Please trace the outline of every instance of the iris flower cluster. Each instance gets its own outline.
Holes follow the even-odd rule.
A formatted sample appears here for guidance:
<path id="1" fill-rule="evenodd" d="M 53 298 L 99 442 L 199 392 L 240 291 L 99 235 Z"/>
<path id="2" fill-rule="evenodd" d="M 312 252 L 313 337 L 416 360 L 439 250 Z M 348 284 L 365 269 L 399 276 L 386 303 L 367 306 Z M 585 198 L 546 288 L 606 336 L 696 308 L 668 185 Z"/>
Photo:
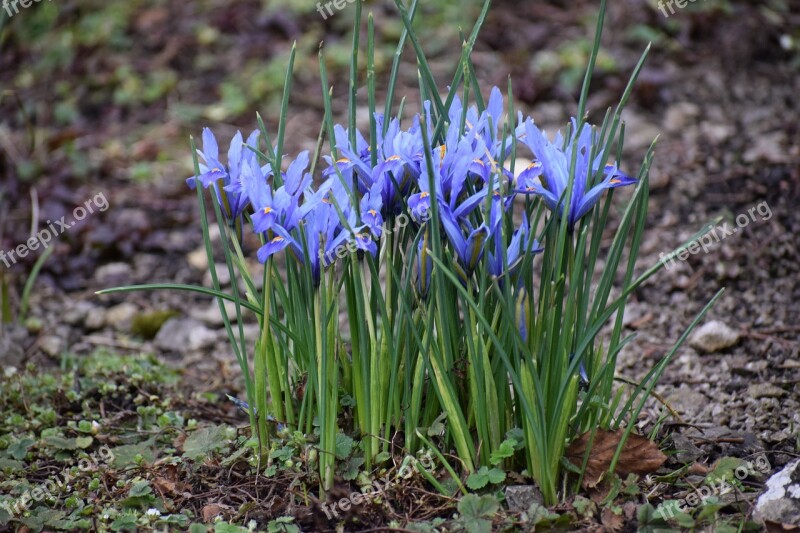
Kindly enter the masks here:
<path id="1" fill-rule="evenodd" d="M 552 141 L 529 119 L 518 118 L 519 127 L 510 135 L 500 134 L 504 103 L 500 90 L 494 87 L 483 113 L 472 107 L 465 109 L 457 97 L 452 103 L 442 144 L 432 147 L 430 169 L 425 156 L 421 119 L 417 114 L 407 130 L 402 129 L 399 118 L 391 118 L 383 134 L 385 117 L 376 113 L 377 153 L 372 155 L 370 144 L 358 130 L 352 134 L 339 124 L 334 127 L 335 155 L 323 157 L 329 166 L 322 172 L 323 182 L 316 187 L 309 171 L 309 152 L 300 152 L 276 181 L 272 165 L 261 165 L 255 150 L 260 136 L 256 130 L 245 141 L 238 131 L 230 143 L 226 166 L 220 162 L 218 142 L 210 130 L 204 129 L 199 176 L 186 180 L 191 187 L 197 183 L 212 189 L 225 217 L 232 223 L 244 216 L 250 205 L 253 230 L 265 239 L 257 254 L 260 263 L 285 250 L 310 270 L 317 285 L 322 271 L 349 247 L 377 256 L 386 223 L 407 209 L 411 219 L 425 230 L 435 200 L 443 233 L 453 254 L 458 272 L 465 283 L 485 257 L 487 271 L 493 276 L 513 275 L 523 256 L 541 251 L 525 219 L 508 235 L 504 235 L 501 221 L 510 214 L 516 195 L 538 195 L 555 216 L 561 217 L 566 203 L 569 230 L 592 209 L 605 189 L 636 183 L 611 163 L 598 172 L 603 155 L 594 129 L 586 123 L 579 128 L 574 118 L 568 139 L 558 133 Z M 534 161 L 516 177 L 498 162 L 508 159 L 513 142 L 528 146 Z M 427 230 L 418 247 L 419 288 L 424 291 L 433 264 L 425 254 Z M 565 198 L 571 176 L 575 176 L 570 198 Z M 433 124 L 427 123 L 427 132 L 434 132 Z M 570 168 L 575 150 L 575 170 Z"/>

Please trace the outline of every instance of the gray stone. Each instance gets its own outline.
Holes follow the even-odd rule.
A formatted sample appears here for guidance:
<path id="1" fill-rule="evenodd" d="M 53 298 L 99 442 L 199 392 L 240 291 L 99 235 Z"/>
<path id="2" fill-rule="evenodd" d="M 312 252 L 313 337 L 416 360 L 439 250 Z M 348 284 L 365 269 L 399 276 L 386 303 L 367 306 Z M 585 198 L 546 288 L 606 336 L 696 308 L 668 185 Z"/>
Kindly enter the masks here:
<path id="1" fill-rule="evenodd" d="M 91 303 L 84 301 L 79 301 L 74 304 L 69 306 L 63 313 L 61 318 L 63 323 L 73 326 L 80 324 L 84 320 L 88 313 L 93 307 Z"/>
<path id="2" fill-rule="evenodd" d="M 217 337 L 214 331 L 210 330 L 197 320 L 192 318 L 178 318 L 176 317 L 169 320 L 163 324 L 154 341 L 156 346 L 162 350 L 170 352 L 183 352 L 187 350 L 198 350 L 212 346 L 215 342 Z"/>
<path id="3" fill-rule="evenodd" d="M 671 133 L 677 133 L 694 123 L 700 112 L 699 106 L 690 102 L 678 102 L 669 106 L 666 110 L 664 118 L 664 126 L 667 131 Z"/>
<path id="4" fill-rule="evenodd" d="M 748 395 L 754 398 L 780 398 L 788 394 L 785 390 L 770 383 L 753 383 L 748 386 L 747 391 Z"/>
<path id="5" fill-rule="evenodd" d="M 190 316 L 210 326 L 222 326 L 224 323 L 222 314 L 220 311 L 218 302 L 213 300 L 208 307 L 202 308 L 193 308 L 190 312 Z M 229 319 L 231 323 L 236 323 L 236 311 L 234 302 L 225 300 L 224 305 Z M 247 309 L 242 309 L 242 313 L 248 313 Z"/>
<path id="6" fill-rule="evenodd" d="M 754 519 L 764 522 L 771 522 L 779 524 L 795 525 L 800 524 L 800 459 L 792 462 L 767 480 L 765 490 L 758 499 L 754 511 Z"/>
<path id="7" fill-rule="evenodd" d="M 130 325 L 132 320 L 138 312 L 138 308 L 133 304 L 126 301 L 108 309 L 105 315 L 105 321 L 107 325 L 115 329 L 127 329 Z"/>
<path id="8" fill-rule="evenodd" d="M 25 354 L 23 348 L 24 342 L 28 335 L 27 331 L 22 327 L 15 324 L 5 324 L 3 327 L 0 337 L 0 366 L 7 367 L 21 366 Z"/>
<path id="9" fill-rule="evenodd" d="M 543 496 L 538 488 L 534 485 L 513 485 L 506 487 L 505 493 L 506 501 L 510 512 L 523 512 L 527 510 L 532 503 L 544 504 Z"/>
<path id="10" fill-rule="evenodd" d="M 228 269 L 227 264 L 223 263 L 216 263 L 215 266 L 217 276 L 219 284 L 222 287 L 228 286 L 230 283 L 230 273 Z M 207 270 L 204 275 L 203 282 L 204 286 L 209 287 L 213 287 L 212 279 L 210 270 Z"/>
<path id="11" fill-rule="evenodd" d="M 132 267 L 127 263 L 118 262 L 111 263 L 101 266 L 95 271 L 94 280 L 98 285 L 103 287 L 131 283 L 132 279 Z"/>
<path id="12" fill-rule="evenodd" d="M 207 269 L 208 265 L 208 259 L 207 252 L 205 246 L 203 246 L 191 252 L 186 256 L 188 264 L 193 268 L 199 270 L 203 270 Z"/>
<path id="13" fill-rule="evenodd" d="M 92 307 L 88 312 L 84 320 L 84 327 L 88 330 L 92 331 L 101 329 L 106 324 L 106 313 L 105 309 L 98 307 Z"/>
<path id="14" fill-rule="evenodd" d="M 673 433 L 669 439 L 676 452 L 674 458 L 679 462 L 685 464 L 691 463 L 695 461 L 703 455 L 703 451 L 694 444 L 687 436 L 677 433 Z"/>
<path id="15" fill-rule="evenodd" d="M 722 322 L 716 320 L 706 323 L 695 331 L 689 341 L 691 346 L 700 351 L 708 353 L 718 352 L 734 345 L 739 341 L 739 333 Z"/>
<path id="16" fill-rule="evenodd" d="M 41 339 L 39 345 L 42 351 L 49 356 L 54 357 L 61 355 L 64 348 L 64 341 L 59 337 L 54 335 L 50 335 L 45 337 Z"/>

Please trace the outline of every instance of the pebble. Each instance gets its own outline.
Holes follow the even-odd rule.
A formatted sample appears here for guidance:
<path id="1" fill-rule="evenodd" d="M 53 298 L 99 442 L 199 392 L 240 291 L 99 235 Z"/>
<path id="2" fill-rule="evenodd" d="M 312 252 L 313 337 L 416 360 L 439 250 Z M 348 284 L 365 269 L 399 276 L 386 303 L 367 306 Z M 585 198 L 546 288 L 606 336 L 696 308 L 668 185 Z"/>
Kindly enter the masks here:
<path id="1" fill-rule="evenodd" d="M 230 283 L 230 273 L 226 263 L 216 263 L 216 272 L 219 283 L 221 287 L 228 286 Z M 203 280 L 203 285 L 207 287 L 213 287 L 212 279 L 210 270 L 206 270 Z"/>
<path id="2" fill-rule="evenodd" d="M 64 348 L 64 342 L 60 337 L 53 335 L 42 337 L 39 345 L 42 351 L 49 356 L 54 357 L 61 355 Z"/>
<path id="3" fill-rule="evenodd" d="M 785 390 L 770 383 L 753 383 L 748 386 L 747 391 L 748 395 L 754 398 L 781 398 L 787 394 Z"/>
<path id="4" fill-rule="evenodd" d="M 205 246 L 202 246 L 187 254 L 186 258 L 189 265 L 193 268 L 200 270 L 205 270 L 208 265 L 208 261 L 207 252 Z"/>
<path id="5" fill-rule="evenodd" d="M 90 331 L 98 330 L 104 327 L 106 323 L 106 310 L 100 307 L 92 307 L 87 313 L 83 324 L 85 328 Z"/>
<path id="6" fill-rule="evenodd" d="M 210 326 L 220 326 L 224 325 L 223 316 L 216 301 L 212 301 L 208 307 L 202 308 L 193 308 L 190 312 L 190 316 Z M 224 305 L 229 319 L 231 323 L 236 323 L 236 311 L 234 302 L 225 300 Z M 246 309 L 242 309 L 242 313 L 250 313 Z"/>
<path id="7" fill-rule="evenodd" d="M 115 329 L 122 330 L 129 328 L 132 320 L 138 312 L 137 306 L 128 302 L 124 302 L 108 309 L 105 314 L 105 323 L 109 326 Z"/>
<path id="8" fill-rule="evenodd" d="M 692 335 L 689 342 L 692 347 L 702 352 L 713 353 L 723 350 L 736 344 L 739 339 L 739 333 L 722 322 L 715 320 L 705 324 L 695 331 Z"/>
<path id="9" fill-rule="evenodd" d="M 664 121 L 664 126 L 667 131 L 671 133 L 677 133 L 694 123 L 700 112 L 699 106 L 690 102 L 678 102 L 669 106 L 665 112 Z"/>
<path id="10" fill-rule="evenodd" d="M 154 341 L 156 346 L 162 350 L 170 352 L 183 352 L 187 350 L 198 350 L 212 346 L 216 341 L 217 336 L 215 332 L 206 327 L 199 321 L 193 318 L 181 318 L 177 317 L 171 319 L 164 323 L 156 336 Z"/>
<path id="11" fill-rule="evenodd" d="M 513 485 L 506 487 L 505 496 L 508 507 L 511 512 L 524 512 L 528 510 L 532 503 L 537 503 L 542 505 L 544 501 L 541 493 L 537 487 L 533 485 Z"/>
<path id="12" fill-rule="evenodd" d="M 99 287 L 108 287 L 118 285 L 131 284 L 133 271 L 131 267 L 128 263 L 116 262 L 100 266 L 95 272 L 94 276 L 94 280 Z"/>
<path id="13" fill-rule="evenodd" d="M 90 303 L 86 301 L 78 301 L 65 310 L 61 318 L 63 323 L 73 326 L 77 325 L 84 321 L 88 313 L 94 306 Z"/>
<path id="14" fill-rule="evenodd" d="M 687 436 L 678 433 L 674 433 L 669 437 L 672 447 L 676 452 L 674 456 L 679 463 L 686 464 L 694 462 L 703 455 L 703 451 L 694 444 Z"/>
<path id="15" fill-rule="evenodd" d="M 15 324 L 7 324 L 3 326 L 3 333 L 0 337 L 0 366 L 5 367 L 11 367 L 20 366 L 24 358 L 23 343 L 27 337 L 27 333 L 25 329 Z"/>

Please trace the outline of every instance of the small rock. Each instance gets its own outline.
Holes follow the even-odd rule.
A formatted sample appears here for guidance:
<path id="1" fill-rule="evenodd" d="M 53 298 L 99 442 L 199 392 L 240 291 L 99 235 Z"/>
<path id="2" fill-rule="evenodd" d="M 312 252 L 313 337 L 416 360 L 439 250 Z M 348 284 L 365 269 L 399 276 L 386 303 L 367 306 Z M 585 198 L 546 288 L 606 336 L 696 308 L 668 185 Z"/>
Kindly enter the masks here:
<path id="1" fill-rule="evenodd" d="M 139 310 L 134 304 L 128 302 L 124 302 L 110 308 L 106 311 L 105 320 L 106 324 L 114 329 L 123 330 L 128 328 L 132 320 Z"/>
<path id="2" fill-rule="evenodd" d="M 221 287 L 228 286 L 230 283 L 230 273 L 226 264 L 224 263 L 216 263 L 215 266 L 218 281 Z M 210 270 L 206 270 L 203 280 L 204 286 L 209 287 L 213 287 L 212 279 Z"/>
<path id="3" fill-rule="evenodd" d="M 679 388 L 675 389 L 667 398 L 667 403 L 673 407 L 677 412 L 691 417 L 699 415 L 702 411 L 709 403 L 707 397 L 699 391 L 684 384 L 682 384 Z"/>
<path id="4" fill-rule="evenodd" d="M 689 102 L 678 102 L 668 107 L 665 113 L 664 122 L 664 126 L 667 131 L 671 133 L 676 133 L 685 128 L 694 121 L 700 112 L 700 108 L 696 104 Z"/>
<path id="5" fill-rule="evenodd" d="M 198 350 L 212 346 L 216 340 L 216 334 L 197 320 L 192 318 L 172 318 L 163 324 L 155 338 L 155 345 L 162 350 L 172 352 L 182 352 L 186 350 Z"/>
<path id="6" fill-rule="evenodd" d="M 187 261 L 190 266 L 198 270 L 206 270 L 208 266 L 208 259 L 207 252 L 205 246 L 200 247 L 186 255 Z"/>
<path id="7" fill-rule="evenodd" d="M 132 277 L 132 267 L 127 263 L 118 262 L 107 264 L 99 267 L 96 271 L 94 276 L 94 280 L 99 286 L 104 287 L 115 285 L 122 285 L 127 283 L 131 283 Z"/>
<path id="8" fill-rule="evenodd" d="M 84 321 L 87 314 L 93 307 L 91 303 L 84 301 L 79 301 L 68 307 L 63 313 L 61 319 L 63 323 L 73 326 L 75 326 Z"/>
<path id="9" fill-rule="evenodd" d="M 0 337 L 0 366 L 5 367 L 13 367 L 20 366 L 24 358 L 23 344 L 28 335 L 27 331 L 22 327 L 15 324 L 7 324 L 3 326 L 3 333 Z"/>
<path id="10" fill-rule="evenodd" d="M 747 391 L 748 395 L 754 398 L 780 398 L 787 394 L 785 390 L 770 383 L 753 383 L 748 386 Z"/>
<path id="11" fill-rule="evenodd" d="M 722 322 L 714 320 L 705 324 L 694 332 L 690 340 L 690 345 L 696 349 L 703 352 L 710 353 L 718 352 L 734 345 L 739 341 L 739 333 Z"/>
<path id="12" fill-rule="evenodd" d="M 92 307 L 88 312 L 84 320 L 84 325 L 85 329 L 92 331 L 101 329 L 106 324 L 106 313 L 105 309 L 98 307 Z"/>
<path id="13" fill-rule="evenodd" d="M 216 301 L 212 301 L 210 305 L 205 308 L 193 309 L 189 312 L 191 317 L 201 321 L 206 324 L 212 326 L 222 326 L 224 323 L 222 313 L 220 312 L 219 305 Z M 236 323 L 236 312 L 235 303 L 227 300 L 223 303 L 229 319 L 232 323 Z M 242 312 L 247 312 L 243 308 Z"/>
<path id="14" fill-rule="evenodd" d="M 789 162 L 791 157 L 789 151 L 784 147 L 788 144 L 786 134 L 782 131 L 778 131 L 772 133 L 756 136 L 752 145 L 742 156 L 744 161 L 748 163 L 753 163 L 762 161 L 776 164 Z"/>
<path id="15" fill-rule="evenodd" d="M 760 521 L 791 525 L 800 524 L 800 460 L 795 460 L 767 480 L 766 489 L 757 500 L 754 512 L 754 518 Z"/>
<path id="16" fill-rule="evenodd" d="M 56 336 L 52 335 L 44 337 L 40 342 L 39 345 L 42 351 L 49 356 L 54 357 L 61 355 L 64 347 L 64 343 L 62 339 Z"/>
<path id="17" fill-rule="evenodd" d="M 674 457 L 679 463 L 686 464 L 694 462 L 703 455 L 703 451 L 699 448 L 686 436 L 678 433 L 673 433 L 669 439 L 676 452 Z"/>
<path id="18" fill-rule="evenodd" d="M 532 503 L 537 503 L 541 505 L 544 503 L 543 496 L 538 488 L 534 485 L 514 485 L 506 487 L 505 494 L 506 500 L 510 512 L 526 512 Z"/>
<path id="19" fill-rule="evenodd" d="M 714 122 L 710 122 L 706 121 L 701 123 L 700 127 L 703 134 L 714 144 L 720 144 L 729 138 L 735 133 L 735 129 L 731 126 L 727 124 L 722 124 Z"/>

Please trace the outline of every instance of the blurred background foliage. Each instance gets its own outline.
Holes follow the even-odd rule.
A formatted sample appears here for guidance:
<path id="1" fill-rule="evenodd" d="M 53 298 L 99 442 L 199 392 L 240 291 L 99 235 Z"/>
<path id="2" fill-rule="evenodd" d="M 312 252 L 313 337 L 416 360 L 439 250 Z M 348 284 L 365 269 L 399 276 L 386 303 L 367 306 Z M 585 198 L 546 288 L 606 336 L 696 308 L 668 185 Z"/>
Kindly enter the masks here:
<path id="1" fill-rule="evenodd" d="M 172 179 L 190 170 L 186 138 L 208 124 L 230 124 L 229 130 L 252 128 L 257 110 L 274 125 L 289 51 L 295 40 L 298 48 L 292 106 L 289 150 L 308 148 L 317 134 L 322 108 L 318 71 L 318 49 L 323 41 L 331 82 L 336 88 L 335 102 L 344 109 L 354 10 L 352 2 L 323 19 L 316 0 L 178 0 L 170 2 L 150 0 L 54 0 L 35 3 L 11 17 L 0 9 L 0 170 L 5 185 L 29 183 L 43 176 L 91 181 L 112 178 L 147 183 L 155 177 Z M 589 51 L 596 3 L 589 1 L 566 2 L 557 0 L 532 4 L 497 0 L 476 55 L 495 56 L 476 60 L 480 76 L 491 72 L 491 64 L 505 62 L 507 71 L 489 82 L 502 84 L 510 71 L 522 102 L 530 104 L 547 97 L 570 95 L 577 89 Z M 733 2 L 725 0 L 690 3 L 685 11 L 664 19 L 655 0 L 628 0 L 616 9 L 629 12 L 629 20 L 610 22 L 608 39 L 625 41 L 638 53 L 649 41 L 662 50 L 680 51 L 685 33 L 702 30 L 702 21 L 735 13 Z M 423 0 L 416 20 L 423 45 L 443 83 L 453 75 L 451 69 L 460 52 L 459 30 L 469 31 L 480 8 L 480 0 Z M 379 88 L 388 71 L 402 26 L 392 0 L 366 1 L 365 12 L 374 11 L 379 42 L 376 51 Z M 621 74 L 630 67 L 630 59 L 605 49 L 598 62 L 598 76 Z M 791 9 L 788 0 L 769 0 L 758 7 L 766 21 L 780 26 Z M 412 56 L 407 49 L 405 76 L 409 94 L 417 88 Z M 783 46 L 797 57 L 798 28 L 785 32 Z M 529 27 L 512 24 L 516 19 L 536 24 Z"/>

